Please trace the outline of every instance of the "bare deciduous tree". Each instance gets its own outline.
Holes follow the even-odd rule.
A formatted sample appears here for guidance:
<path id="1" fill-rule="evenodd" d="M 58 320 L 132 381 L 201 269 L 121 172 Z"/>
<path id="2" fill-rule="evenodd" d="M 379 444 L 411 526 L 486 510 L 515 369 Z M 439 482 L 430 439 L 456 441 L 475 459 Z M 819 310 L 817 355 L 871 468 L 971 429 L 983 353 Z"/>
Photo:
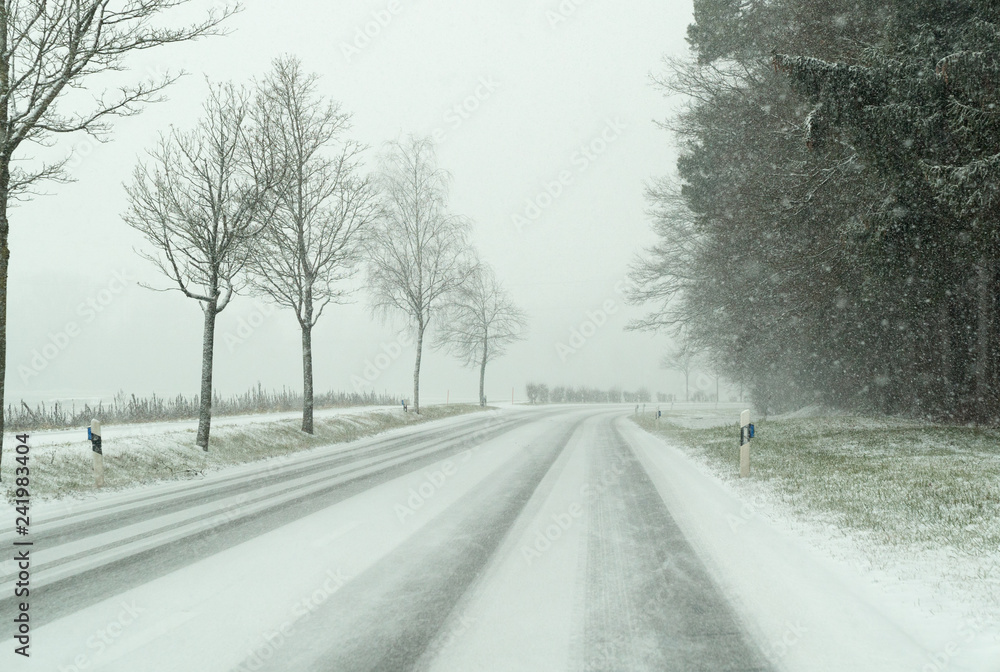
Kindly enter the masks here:
<path id="1" fill-rule="evenodd" d="M 372 181 L 360 173 L 360 155 L 364 147 L 357 142 L 341 139 L 350 126 L 350 117 L 334 102 L 324 101 L 316 92 L 317 76 L 303 73 L 297 58 L 276 59 L 273 72 L 261 85 L 254 111 L 262 162 L 273 162 L 273 173 L 283 176 L 274 193 L 274 204 L 249 264 L 252 285 L 279 305 L 294 310 L 302 335 L 304 405 L 302 431 L 313 434 L 313 384 L 312 331 L 328 304 L 342 300 L 345 294 L 338 282 L 354 274 L 361 233 L 376 219 L 378 203 Z"/>
<path id="2" fill-rule="evenodd" d="M 480 366 L 479 398 L 481 407 L 486 405 L 484 382 L 487 363 L 503 355 L 508 345 L 525 337 L 526 318 L 523 312 L 515 305 L 490 267 L 480 263 L 468 281 L 451 294 L 439 328 L 435 345 L 445 350 L 457 358 L 466 366 Z"/>
<path id="3" fill-rule="evenodd" d="M 68 110 L 65 96 L 96 75 L 123 70 L 125 59 L 130 53 L 186 41 L 214 33 L 221 22 L 239 8 L 233 5 L 210 13 L 200 22 L 173 28 L 160 25 L 157 19 L 167 11 L 188 4 L 188 0 L 144 0 L 140 2 L 113 2 L 109 0 L 28 0 L 0 3 L 0 409 L 3 405 L 6 364 L 6 330 L 7 282 L 10 256 L 8 208 L 13 200 L 30 196 L 32 186 L 43 180 L 67 181 L 69 177 L 64 171 L 66 161 L 26 169 L 17 165 L 19 151 L 25 144 L 44 145 L 57 133 L 86 132 L 101 140 L 110 132 L 109 119 L 137 113 L 145 103 L 158 101 L 160 92 L 180 75 L 165 74 L 162 79 L 118 86 L 113 94 L 100 94 L 81 107 L 79 97 Z M 0 455 L 2 451 L 3 420 L 0 416 Z"/>
<path id="4" fill-rule="evenodd" d="M 690 345 L 686 344 L 676 348 L 665 354 L 661 361 L 661 368 L 680 372 L 684 375 L 685 381 L 685 402 L 690 401 L 689 386 L 690 375 L 694 370 L 699 353 Z"/>
<path id="5" fill-rule="evenodd" d="M 204 329 L 198 443 L 207 452 L 211 420 L 214 332 L 217 315 L 227 307 L 238 288 L 238 279 L 249 257 L 252 243 L 261 228 L 258 223 L 271 183 L 264 170 L 248 158 L 258 153 L 248 151 L 249 102 L 245 92 L 230 85 L 213 87 L 199 125 L 191 132 L 173 130 L 162 138 L 157 148 L 149 152 L 152 161 L 136 166 L 133 182 L 127 189 L 129 208 L 122 218 L 147 238 L 156 251 L 145 255 L 177 286 L 170 288 L 200 302 L 204 316 Z"/>
<path id="6" fill-rule="evenodd" d="M 433 144 L 428 139 L 412 138 L 389 143 L 382 157 L 379 173 L 379 184 L 382 204 L 380 217 L 368 242 L 368 282 L 373 310 L 383 316 L 400 312 L 410 320 L 416 336 L 413 407 L 419 414 L 419 381 L 424 334 L 445 296 L 463 284 L 475 267 L 468 263 L 469 250 L 467 240 L 469 224 L 465 218 L 449 214 L 446 207 L 450 177 L 437 166 Z"/>

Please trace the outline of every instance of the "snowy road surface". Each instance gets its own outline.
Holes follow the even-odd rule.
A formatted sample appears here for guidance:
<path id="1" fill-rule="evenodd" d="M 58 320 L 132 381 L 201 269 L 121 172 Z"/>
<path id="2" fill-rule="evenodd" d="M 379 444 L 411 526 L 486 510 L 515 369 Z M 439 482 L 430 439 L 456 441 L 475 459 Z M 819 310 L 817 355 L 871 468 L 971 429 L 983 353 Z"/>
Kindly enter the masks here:
<path id="1" fill-rule="evenodd" d="M 73 504 L 53 503 L 37 510 L 32 526 L 31 659 L 12 656 L 13 562 L 0 563 L 3 670 L 219 670 L 356 671 L 429 670 L 692 670 L 845 669 L 835 647 L 826 663 L 810 655 L 809 628 L 798 622 L 751 623 L 738 595 L 729 600 L 717 575 L 722 564 L 705 560 L 668 508 L 660 452 L 616 409 L 561 409 L 473 414 L 266 463 L 229 470 L 198 481 L 175 483 Z M 888 640 L 892 659 L 908 664 L 903 645 L 881 631 L 879 617 L 861 610 L 857 622 Z M 850 669 L 896 669 L 885 661 L 877 666 Z M 5 533 L 0 541 L 8 549 L 13 539 Z"/>

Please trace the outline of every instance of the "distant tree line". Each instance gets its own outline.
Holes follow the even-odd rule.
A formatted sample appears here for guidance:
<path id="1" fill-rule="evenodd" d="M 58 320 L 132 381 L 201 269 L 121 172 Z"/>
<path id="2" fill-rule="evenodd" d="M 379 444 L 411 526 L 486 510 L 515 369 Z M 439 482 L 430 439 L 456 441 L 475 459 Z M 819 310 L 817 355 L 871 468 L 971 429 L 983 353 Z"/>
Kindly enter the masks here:
<path id="1" fill-rule="evenodd" d="M 775 0 L 771 2 L 694 1 L 695 23 L 689 27 L 690 58 L 670 61 L 658 82 L 667 92 L 687 95 L 685 109 L 662 125 L 679 139 L 678 178 L 660 178 L 648 189 L 658 241 L 633 268 L 634 300 L 648 304 L 652 311 L 632 327 L 670 332 L 711 360 L 713 368 L 747 389 L 761 407 L 777 410 L 814 403 L 966 421 L 996 422 L 1000 417 L 1000 40 L 1000 6 L 993 0 L 890 0 L 884 3 L 859 3 L 854 0 Z"/>
<path id="2" fill-rule="evenodd" d="M 652 401 L 652 394 L 646 387 L 642 387 L 634 392 L 623 390 L 619 387 L 604 389 L 581 386 L 577 387 L 567 386 L 555 386 L 550 388 L 547 384 L 529 383 L 526 386 L 526 394 L 530 404 L 565 403 L 647 403 Z"/>

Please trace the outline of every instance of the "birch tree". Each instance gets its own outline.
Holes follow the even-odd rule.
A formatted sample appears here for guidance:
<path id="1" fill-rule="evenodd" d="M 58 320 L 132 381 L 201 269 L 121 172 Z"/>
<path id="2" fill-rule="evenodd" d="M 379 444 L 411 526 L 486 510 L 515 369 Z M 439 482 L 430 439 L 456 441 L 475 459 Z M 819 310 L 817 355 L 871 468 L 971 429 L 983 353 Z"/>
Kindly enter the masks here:
<path id="1" fill-rule="evenodd" d="M 525 338 L 526 318 L 522 310 L 515 305 L 491 268 L 483 264 L 479 264 L 466 282 L 451 295 L 438 332 L 436 345 L 454 356 L 466 366 L 478 366 L 480 371 L 479 392 L 480 405 L 485 407 L 485 375 L 487 364 L 503 355 L 510 344 Z"/>
<path id="2" fill-rule="evenodd" d="M 249 267 L 253 286 L 280 306 L 293 310 L 301 331 L 303 370 L 303 432 L 313 433 L 313 386 L 312 330 L 329 304 L 342 301 L 346 293 L 339 283 L 354 274 L 362 232 L 376 219 L 378 203 L 372 181 L 361 173 L 360 159 L 364 146 L 343 137 L 350 127 L 350 116 L 335 102 L 323 100 L 317 93 L 318 76 L 302 72 L 300 61 L 291 57 L 275 60 L 272 72 L 260 85 L 254 112 L 262 162 L 273 162 L 272 172 L 284 176 L 274 192 L 274 207 L 258 241 Z"/>
<path id="3" fill-rule="evenodd" d="M 416 355 L 413 378 L 413 408 L 419 413 L 419 383 L 424 337 L 427 329 L 447 296 L 461 286 L 476 268 L 469 261 L 468 234 L 469 220 L 446 211 L 450 176 L 437 166 L 433 144 L 428 139 L 412 137 L 406 140 L 389 142 L 382 157 L 378 178 L 381 197 L 381 214 L 367 245 L 368 263 L 367 277 L 373 311 L 384 317 L 394 314 L 406 315 L 416 335 Z"/>
<path id="4" fill-rule="evenodd" d="M 55 134 L 85 132 L 100 140 L 108 137 L 112 118 L 136 114 L 146 104 L 159 100 L 161 91 L 176 79 L 180 72 L 138 83 L 126 81 L 115 88 L 113 93 L 96 93 L 91 99 L 68 95 L 103 74 L 124 70 L 126 57 L 131 53 L 192 40 L 218 32 L 219 25 L 239 7 L 223 7 L 209 13 L 199 22 L 172 27 L 161 25 L 160 18 L 170 10 L 190 4 L 188 0 L 113 1 L 109 0 L 4 0 L 0 6 L 0 409 L 3 405 L 6 364 L 6 315 L 10 251 L 8 243 L 10 229 L 9 208 L 13 201 L 29 199 L 35 186 L 46 180 L 67 181 L 70 177 L 64 169 L 68 160 L 47 164 L 24 162 L 24 147 L 49 145 Z M 0 455 L 2 451 L 3 420 L 0 416 Z"/>
<path id="5" fill-rule="evenodd" d="M 199 302 L 204 317 L 200 404 L 197 443 L 207 452 L 211 420 L 215 318 L 228 306 L 238 288 L 238 280 L 248 260 L 254 239 L 260 231 L 259 221 L 272 182 L 264 169 L 247 158 L 260 153 L 248 151 L 249 102 L 246 92 L 228 85 L 213 87 L 200 122 L 191 132 L 174 130 L 162 137 L 158 146 L 149 152 L 150 160 L 135 167 L 132 184 L 126 188 L 130 206 L 123 217 L 129 225 L 144 235 L 155 252 L 143 253 L 172 283 L 171 289 Z"/>

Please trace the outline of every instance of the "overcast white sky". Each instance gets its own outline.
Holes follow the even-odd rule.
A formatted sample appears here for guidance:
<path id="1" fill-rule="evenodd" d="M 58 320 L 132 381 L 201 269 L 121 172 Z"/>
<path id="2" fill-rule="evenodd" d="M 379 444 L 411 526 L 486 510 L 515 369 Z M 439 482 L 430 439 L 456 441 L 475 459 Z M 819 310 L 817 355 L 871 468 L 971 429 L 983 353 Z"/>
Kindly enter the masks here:
<path id="1" fill-rule="evenodd" d="M 399 0 L 281 1 L 246 0 L 245 10 L 229 22 L 230 35 L 147 53 L 133 62 L 137 74 L 182 68 L 192 74 L 168 90 L 169 100 L 117 124 L 112 143 L 99 145 L 82 137 L 61 139 L 60 151 L 72 151 L 76 183 L 50 186 L 51 194 L 15 208 L 12 219 L 7 401 L 105 397 L 120 389 L 141 394 L 193 394 L 198 390 L 202 317 L 196 302 L 175 293 L 155 293 L 135 282 L 168 286 L 133 249 L 145 243 L 119 219 L 125 207 L 123 188 L 138 157 L 168 125 L 189 126 L 196 120 L 206 88 L 205 79 L 245 81 L 265 73 L 274 57 L 291 52 L 322 77 L 321 88 L 354 115 L 353 137 L 376 148 L 405 133 L 440 134 L 439 162 L 455 176 L 451 208 L 475 220 L 474 243 L 530 316 L 530 337 L 487 370 L 487 397 L 496 400 L 522 395 L 526 381 L 680 391 L 675 376 L 656 367 L 666 339 L 621 330 L 638 309 L 626 306 L 616 288 L 635 254 L 652 241 L 643 190 L 650 177 L 672 172 L 676 154 L 670 137 L 653 123 L 669 115 L 673 104 L 648 82 L 664 55 L 685 53 L 684 33 L 692 18 L 690 0 L 565 0 Z M 239 344 L 240 326 L 260 309 L 261 300 L 239 296 L 218 320 L 215 385 L 225 395 L 260 383 L 270 388 L 301 386 L 300 337 L 292 313 L 274 310 Z M 353 389 L 352 382 L 395 336 L 399 329 L 370 319 L 365 293 L 359 288 L 352 304 L 329 309 L 314 333 L 316 389 Z M 426 358 L 421 393 L 425 401 L 476 399 L 478 375 L 437 353 Z M 376 389 L 405 394 L 411 384 L 413 353 L 408 347 L 375 380 Z M 570 344 L 571 332 L 606 304 L 617 310 L 576 353 L 561 358 L 556 345 Z M 37 376 L 23 376 L 36 354 L 73 320 L 81 329 Z M 561 175 L 570 177 L 562 194 L 519 230 L 512 219 Z M 344 54 L 359 29 L 390 6 L 399 11 L 359 53 Z M 578 153 L 603 135 L 611 141 L 590 159 Z M 101 290 L 116 289 L 115 274 L 124 272 L 128 287 L 116 294 Z M 468 100 L 470 111 L 462 117 L 450 109 Z M 98 314 L 85 306 L 111 298 Z M 568 16 L 553 26 L 560 5 Z"/>

